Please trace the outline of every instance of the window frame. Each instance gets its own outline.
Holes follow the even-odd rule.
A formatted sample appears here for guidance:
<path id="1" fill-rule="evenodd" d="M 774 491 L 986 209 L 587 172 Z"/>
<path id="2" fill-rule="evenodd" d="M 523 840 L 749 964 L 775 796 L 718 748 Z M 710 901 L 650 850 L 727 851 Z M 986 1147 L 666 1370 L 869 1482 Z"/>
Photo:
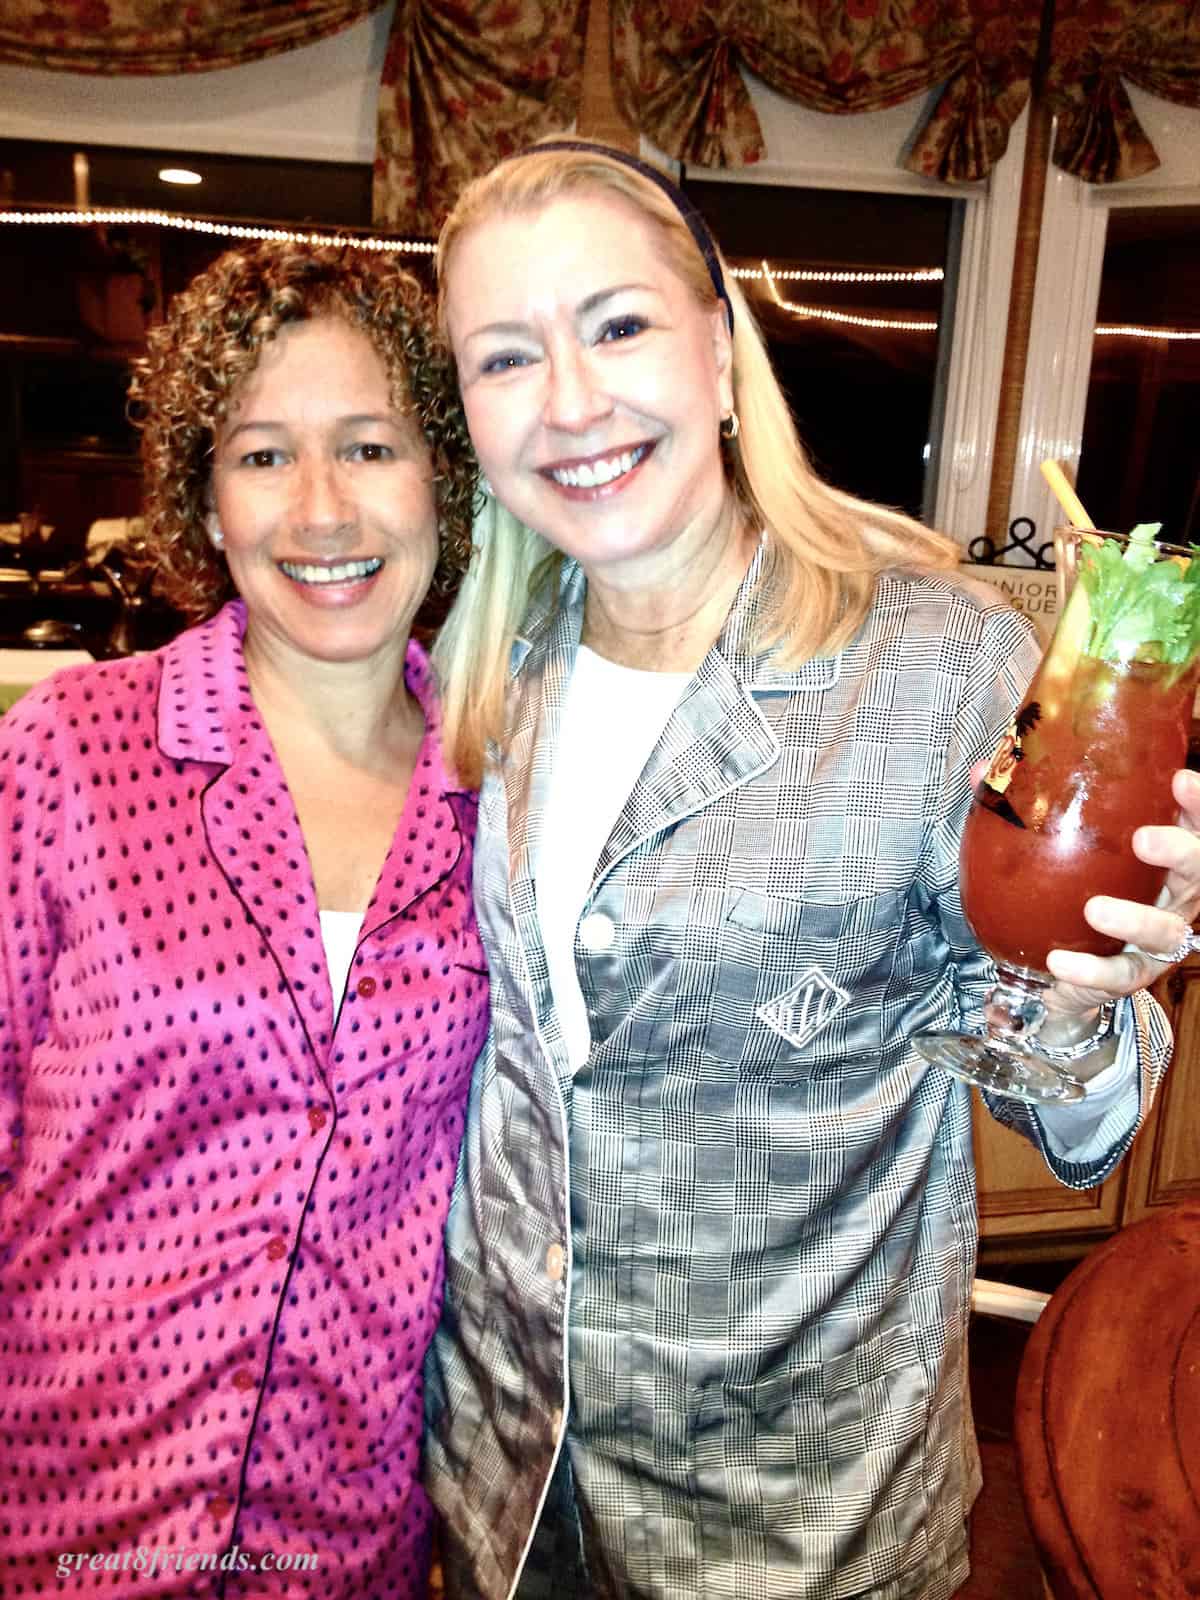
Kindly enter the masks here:
<path id="1" fill-rule="evenodd" d="M 1111 185 L 1090 185 L 1052 166 L 1047 178 L 1018 441 L 1008 518 L 1029 517 L 1045 537 L 1065 519 L 1040 473 L 1040 463 L 1047 458 L 1058 459 L 1073 480 L 1080 461 L 1109 216 L 1117 209 L 1200 205 L 1200 185 L 1193 176 L 1200 168 L 1200 111 L 1174 105 L 1127 85 L 1134 110 L 1159 153 L 1163 166 L 1141 178 Z"/>
<path id="2" fill-rule="evenodd" d="M 721 170 L 684 166 L 684 174 L 713 181 L 940 197 L 964 202 L 956 281 L 950 285 L 954 309 L 953 334 L 944 367 L 943 425 L 925 498 L 932 522 L 966 548 L 985 531 L 1017 227 L 1027 112 L 1014 124 L 1006 153 L 983 184 L 951 184 L 910 173 L 900 165 L 900 155 L 937 96 L 915 99 L 884 112 L 839 117 L 804 109 L 744 72 L 768 155 L 754 166 Z M 647 159 L 665 161 L 662 152 L 643 139 L 642 152 Z"/>

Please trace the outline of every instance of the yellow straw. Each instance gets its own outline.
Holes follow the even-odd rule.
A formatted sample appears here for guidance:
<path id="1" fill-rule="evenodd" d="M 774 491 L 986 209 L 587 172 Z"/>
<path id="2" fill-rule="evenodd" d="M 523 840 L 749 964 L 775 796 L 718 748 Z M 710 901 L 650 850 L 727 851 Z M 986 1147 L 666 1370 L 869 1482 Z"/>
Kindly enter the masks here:
<path id="1" fill-rule="evenodd" d="M 1059 463 L 1051 458 L 1041 462 L 1041 471 L 1072 526 L 1082 530 L 1094 530 L 1095 526 Z"/>

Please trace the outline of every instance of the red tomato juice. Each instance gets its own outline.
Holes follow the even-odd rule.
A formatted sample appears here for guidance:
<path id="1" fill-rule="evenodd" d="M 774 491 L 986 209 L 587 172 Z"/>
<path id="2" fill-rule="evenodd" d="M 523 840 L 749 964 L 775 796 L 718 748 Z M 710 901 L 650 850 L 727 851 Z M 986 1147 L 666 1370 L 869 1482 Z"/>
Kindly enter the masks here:
<path id="1" fill-rule="evenodd" d="M 1049 949 L 1060 948 L 1106 955 L 1118 952 L 1122 943 L 1095 932 L 1083 919 L 1083 903 L 1095 893 L 1152 903 L 1162 885 L 1163 869 L 1140 862 L 1133 854 L 1130 835 L 1141 824 L 1175 822 L 1177 810 L 1170 788 L 1172 773 L 1184 764 L 1195 675 L 1150 663 L 1115 665 L 1080 656 L 1068 683 L 1046 681 L 1040 672 L 1014 726 L 979 788 L 964 830 L 960 868 L 964 911 L 978 940 L 995 960 L 1043 971 Z"/>

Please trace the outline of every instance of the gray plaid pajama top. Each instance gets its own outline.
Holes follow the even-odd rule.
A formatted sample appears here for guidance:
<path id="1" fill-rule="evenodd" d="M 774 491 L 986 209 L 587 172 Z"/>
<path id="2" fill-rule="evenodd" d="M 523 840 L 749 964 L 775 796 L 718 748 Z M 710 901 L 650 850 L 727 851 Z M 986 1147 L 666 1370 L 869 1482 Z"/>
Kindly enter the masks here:
<path id="1" fill-rule="evenodd" d="M 921 1061 L 908 1042 L 914 1033 L 974 1019 L 991 970 L 962 919 L 956 862 L 973 764 L 990 754 L 1038 660 L 1028 623 L 999 600 L 943 576 L 885 575 L 865 626 L 841 655 L 786 669 L 751 644 L 758 556 L 715 644 L 681 697 L 598 861 L 574 947 L 594 1044 L 573 1077 L 553 1007 L 534 894 L 533 865 L 561 705 L 581 630 L 584 577 L 567 562 L 557 603 L 532 616 L 515 656 L 509 751 L 484 780 L 475 858 L 477 908 L 492 975 L 493 1035 L 477 1068 L 449 1227 L 446 1306 L 428 1368 L 427 1481 L 446 1523 L 447 1585 L 462 1600 L 504 1600 L 523 1571 L 521 1594 L 685 1600 L 944 1600 L 966 1576 L 964 1519 L 979 1485 L 966 1382 L 965 1337 L 977 1239 L 969 1090 Z M 1162 1013 L 1144 994 L 1119 1007 L 1121 1032 L 1136 1041 L 1143 1115 L 1171 1047 Z M 1027 1108 L 1000 1100 L 990 1109 L 1036 1142 L 1064 1183 L 1090 1187 L 1113 1169 L 1133 1135 L 1123 1126 L 1103 1159 L 1078 1163 L 1055 1155 Z M 545 1537 L 553 1515 L 569 1536 Z"/>

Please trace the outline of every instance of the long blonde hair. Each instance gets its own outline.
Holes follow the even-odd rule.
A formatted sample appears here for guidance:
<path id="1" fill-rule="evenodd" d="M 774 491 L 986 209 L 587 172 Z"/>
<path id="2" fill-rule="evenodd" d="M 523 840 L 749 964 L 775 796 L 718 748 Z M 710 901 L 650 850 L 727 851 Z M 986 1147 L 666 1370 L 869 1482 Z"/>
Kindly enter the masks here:
<path id="1" fill-rule="evenodd" d="M 727 475 L 748 525 L 768 529 L 759 646 L 777 645 L 786 665 L 838 651 L 860 627 L 871 605 L 879 573 L 894 566 L 949 569 L 959 560 L 958 546 L 907 516 L 840 491 L 820 480 L 808 460 L 749 306 L 721 260 L 733 313 L 733 389 L 740 436 L 723 450 Z M 503 741 L 504 706 L 512 645 L 535 590 L 551 578 L 561 559 L 550 544 L 488 497 L 476 519 L 472 562 L 434 651 L 443 687 L 443 738 L 447 754 L 464 782 L 479 783 L 488 740 Z M 618 194 L 656 228 L 664 260 L 709 312 L 720 303 L 709 271 L 686 223 L 666 193 L 597 146 L 594 150 L 538 148 L 502 163 L 466 188 L 443 227 L 438 245 L 439 321 L 445 332 L 448 263 L 461 236 L 491 218 L 538 211 L 563 196 L 589 190 Z"/>

